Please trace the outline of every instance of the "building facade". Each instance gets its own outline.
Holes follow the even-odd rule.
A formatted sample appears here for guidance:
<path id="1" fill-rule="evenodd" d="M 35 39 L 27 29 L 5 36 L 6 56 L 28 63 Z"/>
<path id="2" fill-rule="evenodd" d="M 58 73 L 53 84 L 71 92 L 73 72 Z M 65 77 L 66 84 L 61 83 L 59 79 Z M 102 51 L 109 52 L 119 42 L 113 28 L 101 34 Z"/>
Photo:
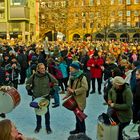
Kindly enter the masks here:
<path id="1" fill-rule="evenodd" d="M 61 31 L 65 34 L 68 41 L 73 40 L 111 40 L 132 41 L 139 41 L 140 43 L 140 0 L 68 0 L 63 1 L 61 0 L 56 0 L 58 1 L 50 0 L 42 0 L 43 4 L 44 6 L 45 4 L 44 12 L 41 9 L 42 13 L 42 14 L 45 13 L 46 9 L 50 10 L 55 8 L 53 7 L 57 7 L 57 11 L 54 10 L 54 13 L 58 12 L 63 13 L 64 18 L 63 19 L 59 19 L 63 25 L 63 31 L 61 28 L 60 32 Z M 48 17 L 44 15 L 43 19 L 49 21 L 43 25 L 43 27 L 41 23 L 40 28 L 42 27 L 46 28 L 45 25 L 46 24 L 50 25 L 50 20 L 52 24 L 57 23 L 57 21 L 49 15 Z M 60 11 L 58 7 L 63 4 L 61 3 L 65 3 L 63 7 L 64 11 Z M 53 10 L 51 11 L 53 14 Z M 42 7 L 39 8 L 42 9 Z"/>
<path id="2" fill-rule="evenodd" d="M 18 38 L 24 41 L 24 42 L 27 41 L 32 40 L 36 34 L 36 18 L 35 13 L 36 1 L 34 0 L 0 0 L 0 38 L 6 39 L 17 38 Z"/>

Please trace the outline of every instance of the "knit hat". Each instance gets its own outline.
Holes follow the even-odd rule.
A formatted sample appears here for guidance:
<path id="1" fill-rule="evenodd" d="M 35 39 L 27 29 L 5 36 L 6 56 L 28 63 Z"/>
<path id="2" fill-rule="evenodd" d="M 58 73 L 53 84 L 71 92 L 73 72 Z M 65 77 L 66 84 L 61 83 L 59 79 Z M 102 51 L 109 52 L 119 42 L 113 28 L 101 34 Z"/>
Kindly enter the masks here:
<path id="1" fill-rule="evenodd" d="M 72 62 L 70 65 L 70 67 L 72 67 L 77 70 L 81 69 L 80 68 L 80 66 L 78 62 Z"/>
<path id="2" fill-rule="evenodd" d="M 124 85 L 125 84 L 125 80 L 120 76 L 116 76 L 115 78 L 114 76 L 113 83 L 113 84 L 118 85 Z"/>

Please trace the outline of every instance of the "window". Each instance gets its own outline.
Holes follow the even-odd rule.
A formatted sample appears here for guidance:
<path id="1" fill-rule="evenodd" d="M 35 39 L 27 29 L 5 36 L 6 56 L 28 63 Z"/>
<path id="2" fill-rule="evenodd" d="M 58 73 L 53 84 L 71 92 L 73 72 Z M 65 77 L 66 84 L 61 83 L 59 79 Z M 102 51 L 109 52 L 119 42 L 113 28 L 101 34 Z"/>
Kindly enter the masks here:
<path id="1" fill-rule="evenodd" d="M 55 6 L 58 7 L 59 6 L 59 2 L 55 2 Z"/>
<path id="2" fill-rule="evenodd" d="M 89 5 L 92 6 L 93 6 L 94 2 L 94 0 L 89 0 Z"/>
<path id="3" fill-rule="evenodd" d="M 127 26 L 131 26 L 131 23 L 129 22 L 127 22 Z"/>
<path id="4" fill-rule="evenodd" d="M 92 23 L 94 22 L 90 22 L 90 28 L 92 29 L 94 24 Z"/>
<path id="5" fill-rule="evenodd" d="M 126 0 L 126 4 L 129 5 L 131 4 L 131 0 Z"/>
<path id="6" fill-rule="evenodd" d="M 100 5 L 100 0 L 97 0 L 97 5 Z"/>
<path id="7" fill-rule="evenodd" d="M 10 1 L 11 5 L 27 5 L 28 4 L 28 0 L 12 0 Z"/>
<path id="8" fill-rule="evenodd" d="M 123 1 L 122 0 L 118 0 L 118 4 L 123 4 Z"/>
<path id="9" fill-rule="evenodd" d="M 74 13 L 74 17 L 77 18 L 78 17 L 78 13 Z"/>
<path id="10" fill-rule="evenodd" d="M 139 4 L 140 2 L 140 0 L 134 0 L 134 4 Z"/>
<path id="11" fill-rule="evenodd" d="M 118 11 L 118 16 L 122 16 L 123 14 L 123 12 L 122 11 Z"/>
<path id="12" fill-rule="evenodd" d="M 48 2 L 47 5 L 47 7 L 51 8 L 53 4 L 51 3 L 53 2 Z"/>
<path id="13" fill-rule="evenodd" d="M 92 12 L 91 13 L 90 11 L 89 16 L 91 20 L 94 16 L 94 13 Z"/>
<path id="14" fill-rule="evenodd" d="M 4 18 L 4 13 L 2 12 L 0 12 L 0 19 Z"/>
<path id="15" fill-rule="evenodd" d="M 82 6 L 86 5 L 86 1 L 84 0 L 82 0 Z"/>
<path id="16" fill-rule="evenodd" d="M 62 1 L 61 3 L 62 7 L 66 7 L 66 1 Z"/>
<path id="17" fill-rule="evenodd" d="M 110 14 L 111 17 L 114 17 L 115 15 L 115 11 L 112 11 Z"/>
<path id="18" fill-rule="evenodd" d="M 135 26 L 140 28 L 140 22 L 136 22 L 135 25 Z"/>
<path id="19" fill-rule="evenodd" d="M 82 12 L 82 17 L 86 17 L 86 12 Z"/>
<path id="20" fill-rule="evenodd" d="M 86 28 L 86 23 L 84 21 L 82 24 L 82 28 Z"/>
<path id="21" fill-rule="evenodd" d="M 131 11 L 126 11 L 126 16 L 131 16 Z"/>
<path id="22" fill-rule="evenodd" d="M 114 23 L 112 23 L 111 22 L 110 27 L 114 27 Z"/>
<path id="23" fill-rule="evenodd" d="M 111 4 L 112 6 L 115 2 L 115 0 L 111 0 Z"/>
<path id="24" fill-rule="evenodd" d="M 134 12 L 134 16 L 139 16 L 139 11 L 135 10 Z"/>
<path id="25" fill-rule="evenodd" d="M 75 0 L 74 2 L 74 6 L 77 7 L 79 5 L 79 1 Z"/>
<path id="26" fill-rule="evenodd" d="M 0 2 L 0 7 L 4 7 L 4 5 L 5 7 L 4 2 Z"/>

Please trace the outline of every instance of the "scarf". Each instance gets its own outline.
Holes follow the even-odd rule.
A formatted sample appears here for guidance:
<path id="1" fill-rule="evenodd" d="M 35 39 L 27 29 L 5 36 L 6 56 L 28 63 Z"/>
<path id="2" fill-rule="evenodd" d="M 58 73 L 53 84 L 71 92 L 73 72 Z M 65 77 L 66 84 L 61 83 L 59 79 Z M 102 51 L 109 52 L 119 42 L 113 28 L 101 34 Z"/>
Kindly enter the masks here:
<path id="1" fill-rule="evenodd" d="M 70 72 L 70 79 L 73 80 L 74 80 L 80 77 L 81 74 L 83 74 L 83 71 L 81 70 L 77 70 L 79 71 Z"/>

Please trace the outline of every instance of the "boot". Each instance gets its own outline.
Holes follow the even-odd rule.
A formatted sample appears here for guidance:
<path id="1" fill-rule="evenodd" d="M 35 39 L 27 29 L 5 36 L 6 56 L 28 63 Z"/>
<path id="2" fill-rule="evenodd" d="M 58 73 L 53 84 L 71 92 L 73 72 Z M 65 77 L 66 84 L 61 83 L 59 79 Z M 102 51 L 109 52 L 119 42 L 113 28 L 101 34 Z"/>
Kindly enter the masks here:
<path id="1" fill-rule="evenodd" d="M 5 118 L 6 117 L 5 113 L 1 113 L 0 116 L 1 118 Z"/>
<path id="2" fill-rule="evenodd" d="M 41 127 L 37 126 L 34 131 L 35 133 L 39 133 L 39 132 L 42 127 L 40 126 Z"/>
<path id="3" fill-rule="evenodd" d="M 75 130 L 70 131 L 70 134 L 78 134 L 79 132 L 79 131 L 75 129 Z"/>

